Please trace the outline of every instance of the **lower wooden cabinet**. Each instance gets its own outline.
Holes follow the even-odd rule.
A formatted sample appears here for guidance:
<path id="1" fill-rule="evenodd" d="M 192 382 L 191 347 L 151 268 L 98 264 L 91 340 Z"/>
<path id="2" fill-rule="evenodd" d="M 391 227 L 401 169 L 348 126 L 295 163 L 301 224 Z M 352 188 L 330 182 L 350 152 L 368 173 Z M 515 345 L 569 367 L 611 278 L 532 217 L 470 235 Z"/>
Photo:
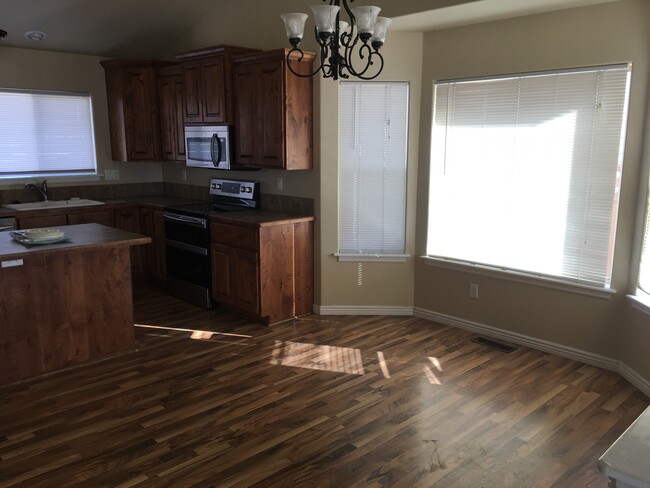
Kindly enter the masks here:
<path id="1" fill-rule="evenodd" d="M 212 273 L 213 299 L 227 307 L 272 324 L 310 313 L 313 302 L 313 217 L 306 217 L 284 221 L 261 222 L 255 225 L 247 224 L 239 225 L 234 221 L 223 222 L 215 221 L 211 224 L 212 238 Z"/>
<path id="2" fill-rule="evenodd" d="M 157 280 L 162 281 L 166 279 L 165 246 L 164 227 L 163 212 L 144 207 L 140 207 L 140 233 L 152 238 L 152 243 L 144 246 L 140 246 L 142 250 L 142 265 L 144 274 Z"/>
<path id="3" fill-rule="evenodd" d="M 213 298 L 218 302 L 233 305 L 240 309 L 253 314 L 259 315 L 259 255 L 255 252 L 217 244 L 212 244 L 212 253 Z"/>
<path id="4" fill-rule="evenodd" d="M 39 228 L 63 226 L 67 225 L 67 215 L 63 214 L 58 214 L 56 215 L 34 216 L 26 217 L 18 216 L 17 221 L 17 229 L 26 229 Z"/>
<path id="5" fill-rule="evenodd" d="M 136 204 L 116 208 L 113 212 L 113 226 L 119 229 L 139 234 L 140 232 L 140 223 L 138 205 Z M 132 246 L 130 250 L 131 256 L 131 268 L 134 275 L 139 275 L 143 273 L 142 258 L 142 246 Z"/>

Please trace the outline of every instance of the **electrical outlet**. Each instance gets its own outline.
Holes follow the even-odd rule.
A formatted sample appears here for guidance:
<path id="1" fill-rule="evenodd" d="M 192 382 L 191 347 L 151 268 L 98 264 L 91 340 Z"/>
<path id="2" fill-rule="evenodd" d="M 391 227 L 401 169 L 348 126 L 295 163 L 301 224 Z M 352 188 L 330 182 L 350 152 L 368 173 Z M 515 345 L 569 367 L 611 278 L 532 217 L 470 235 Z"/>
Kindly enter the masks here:
<path id="1" fill-rule="evenodd" d="M 479 296 L 479 285 L 475 283 L 470 283 L 469 286 L 469 297 L 478 300 Z"/>
<path id="2" fill-rule="evenodd" d="M 276 190 L 279 191 L 283 191 L 283 177 L 277 177 L 276 182 Z"/>
<path id="3" fill-rule="evenodd" d="M 187 181 L 187 172 L 186 170 L 182 170 L 182 181 Z"/>
<path id="4" fill-rule="evenodd" d="M 119 180 L 119 170 L 115 169 L 111 170 L 106 169 L 104 173 L 105 180 L 109 181 L 110 180 Z"/>

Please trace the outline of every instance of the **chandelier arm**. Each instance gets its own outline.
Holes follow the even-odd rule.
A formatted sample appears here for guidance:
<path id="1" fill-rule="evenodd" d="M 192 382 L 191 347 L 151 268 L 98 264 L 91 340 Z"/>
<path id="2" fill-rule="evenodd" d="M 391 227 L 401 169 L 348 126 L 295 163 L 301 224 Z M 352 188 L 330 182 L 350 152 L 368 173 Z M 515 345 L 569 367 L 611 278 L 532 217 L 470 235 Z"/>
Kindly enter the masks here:
<path id="1" fill-rule="evenodd" d="M 345 10 L 349 17 L 351 22 L 351 27 L 354 27 L 356 24 L 356 19 L 349 6 L 347 0 L 342 0 L 343 5 L 343 9 Z M 350 0 L 350 3 L 354 2 L 354 0 Z"/>
<path id="2" fill-rule="evenodd" d="M 362 80 L 371 80 L 375 78 L 380 74 L 383 69 L 384 65 L 384 60 L 382 55 L 377 51 L 373 51 L 368 60 L 368 64 L 364 70 L 360 73 L 356 74 L 355 76 Z M 378 68 L 376 72 L 371 76 L 364 76 L 369 67 L 375 64 L 371 59 L 375 56 L 379 58 L 380 63 Z"/>
<path id="3" fill-rule="evenodd" d="M 315 76 L 319 72 L 323 71 L 321 72 L 325 73 L 324 65 L 321 59 L 321 65 L 312 72 L 307 74 L 303 74 L 295 71 L 291 65 L 291 57 L 292 53 L 296 52 L 300 54 L 297 60 L 299 63 L 304 57 L 304 53 L 301 49 L 297 48 L 292 48 L 287 54 L 286 58 L 286 62 L 287 66 L 292 73 L 297 76 L 302 77 L 311 77 Z"/>
<path id="4" fill-rule="evenodd" d="M 383 57 L 379 51 L 372 51 L 370 47 L 366 44 L 365 44 L 359 48 L 359 55 L 360 59 L 367 59 L 366 63 L 362 70 L 356 70 L 352 61 L 352 50 L 348 53 L 346 51 L 346 67 L 350 74 L 363 80 L 370 80 L 375 78 L 380 74 L 383 69 L 384 63 Z M 371 66 L 375 65 L 374 59 L 375 57 L 379 58 L 380 62 L 379 68 L 378 68 L 376 73 L 369 77 L 365 76 Z M 368 52 L 364 55 L 364 51 Z"/>
<path id="5" fill-rule="evenodd" d="M 351 48 L 345 50 L 345 56 L 346 68 L 349 73 L 353 76 L 358 77 L 365 74 L 365 73 L 369 68 L 372 63 L 371 56 L 372 58 L 372 53 L 366 43 L 360 46 L 358 51 L 359 57 L 362 60 L 366 59 L 366 56 L 364 56 L 364 48 L 369 51 L 367 60 L 364 68 L 360 71 L 358 71 L 354 64 L 352 58 L 355 51 Z"/>

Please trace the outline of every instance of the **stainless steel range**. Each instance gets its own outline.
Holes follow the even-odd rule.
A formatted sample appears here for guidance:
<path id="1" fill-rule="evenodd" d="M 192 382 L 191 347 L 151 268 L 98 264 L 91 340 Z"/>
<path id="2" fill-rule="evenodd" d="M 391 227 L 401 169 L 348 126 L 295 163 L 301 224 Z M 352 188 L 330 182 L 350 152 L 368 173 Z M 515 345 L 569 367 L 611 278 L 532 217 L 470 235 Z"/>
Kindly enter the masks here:
<path id="1" fill-rule="evenodd" d="M 205 308 L 212 308 L 211 288 L 212 277 L 210 250 L 211 238 L 210 231 L 209 216 L 221 212 L 255 209 L 260 208 L 260 193 L 259 182 L 212 178 L 210 184 L 211 202 L 165 207 L 164 212 L 166 248 L 167 280 L 169 293 Z"/>

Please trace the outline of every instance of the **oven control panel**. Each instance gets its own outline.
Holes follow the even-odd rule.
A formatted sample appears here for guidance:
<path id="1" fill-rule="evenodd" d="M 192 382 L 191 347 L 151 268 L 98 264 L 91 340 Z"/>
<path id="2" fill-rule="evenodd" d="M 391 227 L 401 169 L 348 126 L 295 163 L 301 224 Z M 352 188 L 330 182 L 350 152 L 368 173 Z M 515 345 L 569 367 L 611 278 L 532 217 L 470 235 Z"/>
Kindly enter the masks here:
<path id="1" fill-rule="evenodd" d="M 252 199 L 257 198 L 259 191 L 259 182 L 253 181 L 249 181 L 233 180 L 213 178 L 210 182 L 210 187 L 209 191 L 211 195 L 248 199 L 252 200 Z"/>

